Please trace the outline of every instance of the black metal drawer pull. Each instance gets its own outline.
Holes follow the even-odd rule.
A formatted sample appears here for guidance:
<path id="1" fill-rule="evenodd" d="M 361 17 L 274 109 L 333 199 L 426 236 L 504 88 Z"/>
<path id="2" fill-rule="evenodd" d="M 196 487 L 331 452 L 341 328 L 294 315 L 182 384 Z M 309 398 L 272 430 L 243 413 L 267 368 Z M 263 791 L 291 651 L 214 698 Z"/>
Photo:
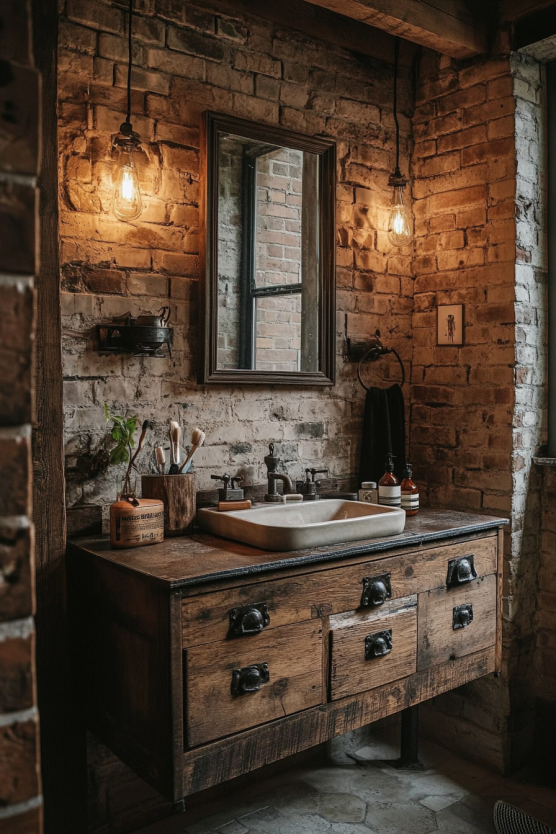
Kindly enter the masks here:
<path id="1" fill-rule="evenodd" d="M 391 598 L 392 595 L 390 577 L 391 573 L 387 573 L 373 577 L 368 577 L 363 579 L 363 590 L 361 600 L 361 607 L 374 607 L 382 605 L 386 600 Z"/>
<path id="2" fill-rule="evenodd" d="M 266 602 L 235 607 L 229 611 L 230 624 L 229 635 L 235 637 L 257 634 L 263 631 L 264 628 L 270 624 L 270 619 Z"/>
<path id="3" fill-rule="evenodd" d="M 256 692 L 260 690 L 263 685 L 269 682 L 269 672 L 267 662 L 260 664 L 254 664 L 241 668 L 232 671 L 231 692 L 232 696 L 239 696 Z"/>
<path id="4" fill-rule="evenodd" d="M 365 636 L 365 659 L 369 660 L 387 655 L 392 651 L 393 642 L 392 639 L 392 630 L 390 629 Z"/>
<path id="5" fill-rule="evenodd" d="M 473 620 L 473 609 L 472 604 L 463 604 L 453 608 L 453 630 L 461 629 L 470 625 Z"/>
<path id="6" fill-rule="evenodd" d="M 468 555 L 466 556 L 453 559 L 448 562 L 448 569 L 446 583 L 447 587 L 458 587 L 474 580 L 478 576 L 474 566 L 474 555 Z"/>

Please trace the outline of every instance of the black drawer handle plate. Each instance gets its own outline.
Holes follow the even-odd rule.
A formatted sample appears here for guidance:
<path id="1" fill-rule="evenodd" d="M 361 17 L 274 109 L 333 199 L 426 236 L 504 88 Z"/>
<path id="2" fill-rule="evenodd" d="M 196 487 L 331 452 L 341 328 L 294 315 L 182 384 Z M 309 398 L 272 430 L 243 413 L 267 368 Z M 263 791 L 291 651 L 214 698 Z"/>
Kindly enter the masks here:
<path id="1" fill-rule="evenodd" d="M 474 555 L 469 555 L 453 559 L 448 562 L 448 567 L 446 583 L 448 588 L 459 587 L 476 579 L 478 575 L 475 569 L 474 562 Z"/>
<path id="2" fill-rule="evenodd" d="M 270 617 L 268 611 L 267 603 L 256 603 L 233 608 L 229 612 L 230 623 L 229 636 L 233 637 L 237 637 L 257 634 L 263 631 L 264 628 L 270 624 Z"/>
<path id="3" fill-rule="evenodd" d="M 473 620 L 473 609 L 472 604 L 467 603 L 453 608 L 453 630 L 461 629 L 470 625 Z"/>
<path id="4" fill-rule="evenodd" d="M 367 635 L 365 639 L 365 659 L 370 660 L 388 655 L 392 650 L 393 643 L 392 636 L 392 630 L 391 629 Z"/>
<path id="5" fill-rule="evenodd" d="M 246 667 L 233 670 L 232 672 L 231 693 L 234 697 L 253 693 L 259 691 L 263 685 L 269 682 L 269 674 L 268 663 L 252 664 Z"/>
<path id="6" fill-rule="evenodd" d="M 387 574 L 378 575 L 374 577 L 368 577 L 363 579 L 363 589 L 360 606 L 362 607 L 376 607 L 382 605 L 386 600 L 391 598 L 392 594 L 390 578 L 392 574 L 386 573 Z"/>

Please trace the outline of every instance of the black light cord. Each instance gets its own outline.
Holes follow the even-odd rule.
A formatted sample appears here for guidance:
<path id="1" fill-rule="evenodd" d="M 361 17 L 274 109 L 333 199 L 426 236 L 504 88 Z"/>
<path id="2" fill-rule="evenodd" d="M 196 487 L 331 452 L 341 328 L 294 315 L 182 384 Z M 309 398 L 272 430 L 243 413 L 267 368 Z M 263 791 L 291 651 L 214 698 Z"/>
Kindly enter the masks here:
<path id="1" fill-rule="evenodd" d="M 399 44 L 400 40 L 398 36 L 395 37 L 394 56 L 394 82 L 393 105 L 393 114 L 396 127 L 396 153 L 395 176 L 400 176 L 399 164 L 400 142 L 400 134 L 399 123 L 397 113 L 397 83 L 398 73 L 399 51 Z"/>
<path id="2" fill-rule="evenodd" d="M 127 88 L 127 114 L 126 121 L 130 124 L 131 116 L 131 82 L 132 60 L 132 24 L 133 4 L 133 0 L 129 0 L 129 10 L 128 33 L 128 65 Z"/>

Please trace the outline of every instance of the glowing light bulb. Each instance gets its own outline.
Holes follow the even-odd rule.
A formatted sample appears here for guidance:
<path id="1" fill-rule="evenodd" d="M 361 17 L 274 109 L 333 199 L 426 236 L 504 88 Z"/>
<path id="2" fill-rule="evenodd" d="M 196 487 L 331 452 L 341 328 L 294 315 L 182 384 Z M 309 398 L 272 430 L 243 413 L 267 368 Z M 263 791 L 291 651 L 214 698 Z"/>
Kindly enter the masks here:
<path id="1" fill-rule="evenodd" d="M 131 148 L 123 147 L 120 151 L 114 182 L 113 195 L 113 210 L 116 217 L 121 220 L 134 220 L 142 213 L 142 204 L 137 171 L 133 161 Z"/>
<path id="2" fill-rule="evenodd" d="M 404 201 L 402 185 L 396 185 L 394 188 L 388 228 L 388 236 L 390 241 L 394 246 L 401 247 L 406 246 L 410 243 L 412 235 L 411 228 Z"/>

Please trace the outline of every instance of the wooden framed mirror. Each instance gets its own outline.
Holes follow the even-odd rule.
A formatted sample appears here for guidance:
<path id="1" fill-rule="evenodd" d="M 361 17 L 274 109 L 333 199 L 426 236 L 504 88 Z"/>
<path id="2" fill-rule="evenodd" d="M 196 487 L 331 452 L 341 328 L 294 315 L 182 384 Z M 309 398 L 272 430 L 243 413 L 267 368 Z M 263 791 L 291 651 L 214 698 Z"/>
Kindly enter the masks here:
<path id="1" fill-rule="evenodd" d="M 199 368 L 199 383 L 281 384 L 311 386 L 333 386 L 335 379 L 335 144 L 331 141 L 308 137 L 280 127 L 269 126 L 211 112 L 203 113 L 201 136 L 201 272 L 200 289 L 203 359 Z"/>

